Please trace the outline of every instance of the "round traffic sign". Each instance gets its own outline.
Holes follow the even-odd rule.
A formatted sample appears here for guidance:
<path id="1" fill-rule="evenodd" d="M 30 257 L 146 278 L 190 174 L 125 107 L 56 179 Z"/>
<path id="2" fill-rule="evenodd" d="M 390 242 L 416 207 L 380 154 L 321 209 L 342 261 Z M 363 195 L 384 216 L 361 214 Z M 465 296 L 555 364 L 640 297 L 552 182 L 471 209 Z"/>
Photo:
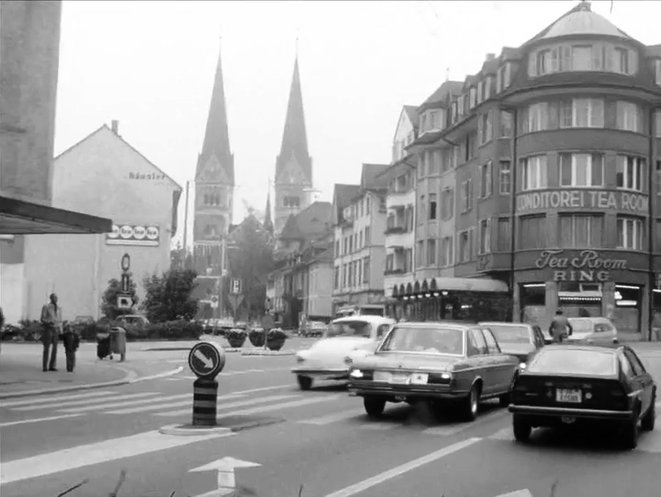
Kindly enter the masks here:
<path id="1" fill-rule="evenodd" d="M 190 351 L 188 361 L 189 366 L 193 373 L 200 378 L 211 379 L 215 378 L 222 370 L 225 364 L 225 353 L 222 347 L 216 343 L 212 342 L 201 342 L 194 345 Z"/>

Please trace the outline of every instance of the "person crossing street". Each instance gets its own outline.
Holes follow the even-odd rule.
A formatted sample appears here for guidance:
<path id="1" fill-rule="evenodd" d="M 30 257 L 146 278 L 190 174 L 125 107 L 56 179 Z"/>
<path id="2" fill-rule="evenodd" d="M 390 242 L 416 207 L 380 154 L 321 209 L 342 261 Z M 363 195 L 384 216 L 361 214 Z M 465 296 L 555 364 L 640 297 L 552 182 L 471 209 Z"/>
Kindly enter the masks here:
<path id="1" fill-rule="evenodd" d="M 57 371 L 56 364 L 57 354 L 57 350 L 59 335 L 62 331 L 62 311 L 60 306 L 58 306 L 58 298 L 56 294 L 52 293 L 49 298 L 50 302 L 46 304 L 42 307 L 41 318 L 41 323 L 43 327 L 42 336 L 43 349 L 42 362 L 42 368 L 44 372 L 49 371 Z M 50 350 L 50 361 L 49 358 L 49 348 Z"/>

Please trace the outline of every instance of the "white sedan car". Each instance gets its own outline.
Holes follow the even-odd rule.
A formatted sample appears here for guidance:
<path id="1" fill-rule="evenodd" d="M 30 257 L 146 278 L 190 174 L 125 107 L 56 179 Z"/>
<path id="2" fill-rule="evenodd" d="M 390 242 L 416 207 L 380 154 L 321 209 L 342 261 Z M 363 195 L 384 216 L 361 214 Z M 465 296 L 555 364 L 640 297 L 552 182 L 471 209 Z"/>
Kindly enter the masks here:
<path id="1" fill-rule="evenodd" d="M 314 343 L 309 349 L 299 351 L 296 355 L 297 366 L 291 370 L 297 377 L 298 384 L 302 390 L 308 390 L 312 385 L 314 379 L 337 380 L 348 379 L 348 373 L 352 357 L 366 355 L 375 350 L 380 341 L 395 322 L 389 318 L 367 315 L 342 317 L 331 322 L 320 340 Z"/>
<path id="2" fill-rule="evenodd" d="M 573 331 L 571 335 L 564 341 L 569 342 L 574 342 L 583 341 L 589 343 L 618 343 L 618 339 L 617 330 L 614 324 L 608 318 L 602 317 L 573 317 L 568 319 Z"/>

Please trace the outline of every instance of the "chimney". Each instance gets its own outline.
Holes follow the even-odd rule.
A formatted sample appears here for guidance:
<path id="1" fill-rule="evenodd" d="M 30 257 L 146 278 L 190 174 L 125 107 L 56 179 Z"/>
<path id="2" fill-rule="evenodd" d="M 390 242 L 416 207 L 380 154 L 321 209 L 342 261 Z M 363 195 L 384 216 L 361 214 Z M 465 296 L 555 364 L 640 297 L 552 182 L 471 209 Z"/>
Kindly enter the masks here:
<path id="1" fill-rule="evenodd" d="M 486 58 L 487 61 L 490 61 L 495 59 L 495 54 L 493 53 L 487 53 Z"/>
<path id="2" fill-rule="evenodd" d="M 118 120 L 112 120 L 111 123 L 111 129 L 113 133 L 119 136 L 118 133 Z"/>

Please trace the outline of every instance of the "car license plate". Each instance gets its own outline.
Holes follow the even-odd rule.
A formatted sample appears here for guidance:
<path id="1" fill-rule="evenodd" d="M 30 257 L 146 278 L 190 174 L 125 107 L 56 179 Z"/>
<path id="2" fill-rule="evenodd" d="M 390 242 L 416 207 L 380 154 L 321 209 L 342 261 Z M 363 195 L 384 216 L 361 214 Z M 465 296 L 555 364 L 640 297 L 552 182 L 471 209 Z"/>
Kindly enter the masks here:
<path id="1" fill-rule="evenodd" d="M 409 375 L 407 374 L 394 373 L 391 375 L 390 382 L 392 384 L 408 384 L 409 382 Z"/>
<path id="2" fill-rule="evenodd" d="M 379 382 L 390 382 L 391 375 L 389 372 L 381 371 L 375 371 L 373 376 L 373 380 Z"/>
<path id="3" fill-rule="evenodd" d="M 575 403 L 580 403 L 582 400 L 581 393 L 581 389 L 556 389 L 556 402 Z"/>
<path id="4" fill-rule="evenodd" d="M 427 384 L 428 380 L 428 374 L 426 373 L 413 373 L 410 378 L 410 383 L 413 384 Z"/>

